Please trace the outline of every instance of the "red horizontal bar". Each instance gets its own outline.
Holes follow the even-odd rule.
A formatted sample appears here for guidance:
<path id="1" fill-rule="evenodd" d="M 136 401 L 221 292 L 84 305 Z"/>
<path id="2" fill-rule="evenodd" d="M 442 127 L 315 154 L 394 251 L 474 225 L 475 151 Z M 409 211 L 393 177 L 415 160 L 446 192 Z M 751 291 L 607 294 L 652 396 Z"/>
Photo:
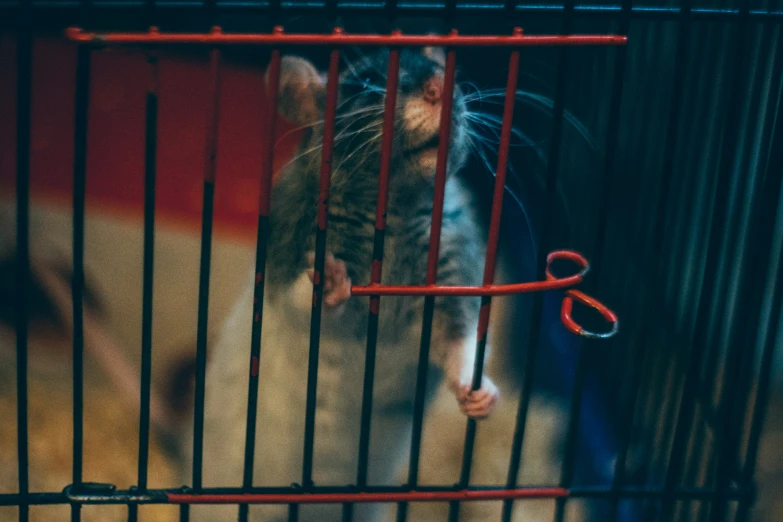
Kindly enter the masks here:
<path id="1" fill-rule="evenodd" d="M 556 487 L 549 488 L 530 488 L 426 492 L 416 491 L 393 493 L 322 493 L 310 494 L 304 493 L 282 494 L 201 494 L 167 493 L 168 502 L 176 504 L 292 504 L 361 503 L 375 502 L 388 503 L 398 502 L 467 501 L 482 501 L 527 498 L 555 498 L 566 497 L 570 494 L 567 489 Z"/>
<path id="2" fill-rule="evenodd" d="M 327 45 L 337 46 L 346 45 L 373 46 L 433 46 L 470 47 L 479 46 L 502 47 L 562 45 L 623 45 L 627 43 L 627 37 L 618 35 L 534 35 L 514 34 L 505 36 L 413 35 L 392 34 L 386 35 L 360 34 L 345 34 L 338 28 L 331 34 L 285 34 L 280 26 L 274 32 L 265 34 L 241 33 L 223 33 L 220 28 L 215 28 L 209 33 L 163 33 L 154 28 L 145 33 L 105 33 L 85 32 L 81 28 L 71 27 L 66 30 L 66 35 L 70 40 L 82 43 L 102 44 L 230 44 Z"/>
<path id="3" fill-rule="evenodd" d="M 494 296 L 554 290 L 567 288 L 581 283 L 589 268 L 588 261 L 576 252 L 565 250 L 550 252 L 547 258 L 547 281 L 538 281 L 498 285 L 466 286 L 445 286 L 433 284 L 414 286 L 400 286 L 373 284 L 362 286 L 353 286 L 350 293 L 355 296 L 379 295 L 436 296 Z M 556 278 L 550 273 L 549 266 L 556 260 L 569 260 L 578 265 L 581 269 L 577 274 L 562 278 Z"/>
<path id="4" fill-rule="evenodd" d="M 512 284 L 473 286 L 453 286 L 431 285 L 407 286 L 380 285 L 352 286 L 351 295 L 358 296 L 378 295 L 417 296 L 496 296 L 563 289 L 579 284 L 582 280 L 581 276 L 575 275 L 553 281 L 538 281 Z"/>

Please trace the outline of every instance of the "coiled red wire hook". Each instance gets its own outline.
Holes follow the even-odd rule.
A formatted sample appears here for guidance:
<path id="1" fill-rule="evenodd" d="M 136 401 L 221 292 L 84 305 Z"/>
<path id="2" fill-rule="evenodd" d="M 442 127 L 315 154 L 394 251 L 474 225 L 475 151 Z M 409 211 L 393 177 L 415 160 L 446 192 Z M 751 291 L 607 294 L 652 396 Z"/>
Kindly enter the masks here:
<path id="1" fill-rule="evenodd" d="M 592 339 L 604 339 L 612 337 L 618 332 L 619 322 L 615 313 L 598 300 L 578 290 L 570 289 L 565 291 L 565 295 L 562 301 L 561 310 L 561 320 L 564 326 L 573 334 Z M 611 327 L 609 331 L 599 333 L 586 330 L 575 321 L 571 316 L 574 300 L 598 312 Z M 582 280 L 589 270 L 589 262 L 582 256 L 575 252 L 567 250 L 552 251 L 547 257 L 546 272 L 546 281 L 555 281 L 559 279 L 551 273 L 551 266 L 554 261 L 561 260 L 568 260 L 582 267 L 576 276 Z"/>

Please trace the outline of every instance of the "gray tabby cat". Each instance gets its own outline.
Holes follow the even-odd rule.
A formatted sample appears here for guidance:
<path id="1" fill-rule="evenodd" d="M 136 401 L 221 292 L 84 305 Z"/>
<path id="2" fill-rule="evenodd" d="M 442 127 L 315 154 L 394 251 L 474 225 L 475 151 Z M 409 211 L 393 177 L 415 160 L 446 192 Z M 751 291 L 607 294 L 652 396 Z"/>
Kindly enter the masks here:
<path id="1" fill-rule="evenodd" d="M 319 363 L 313 477 L 316 485 L 345 485 L 355 481 L 369 300 L 350 296 L 350 284 L 369 284 L 380 159 L 387 51 L 351 64 L 340 78 L 328 222 L 324 304 Z M 308 62 L 295 56 L 282 59 L 278 109 L 285 118 L 307 129 L 300 154 L 284 168 L 273 190 L 259 376 L 260 385 L 254 486 L 284 486 L 301 480 L 315 235 L 326 79 Z M 443 51 L 429 49 L 402 51 L 392 162 L 382 283 L 420 285 L 425 283 L 444 72 Z M 423 297 L 383 297 L 381 301 L 370 452 L 370 483 L 396 484 L 409 439 L 422 320 Z M 213 348 L 207 372 L 204 465 L 204 486 L 237 486 L 241 484 L 244 449 L 252 291 L 249 284 Z M 479 419 L 487 416 L 498 398 L 497 386 L 486 376 L 480 390 L 471 392 L 480 299 L 440 296 L 436 298 L 431 353 L 430 392 L 436 388 L 441 374 L 464 414 Z M 453 175 L 466 163 L 469 135 L 462 94 L 456 88 L 437 282 L 447 285 L 481 285 L 484 261 L 484 233 L 477 224 L 469 194 Z M 229 520 L 236 517 L 236 506 L 194 506 L 193 520 Z M 339 520 L 340 506 L 304 506 L 299 520 Z M 287 506 L 253 506 L 251 520 L 287 520 Z M 378 511 L 367 505 L 357 507 L 357 520 L 374 521 Z M 188 468 L 183 483 L 191 482 Z"/>

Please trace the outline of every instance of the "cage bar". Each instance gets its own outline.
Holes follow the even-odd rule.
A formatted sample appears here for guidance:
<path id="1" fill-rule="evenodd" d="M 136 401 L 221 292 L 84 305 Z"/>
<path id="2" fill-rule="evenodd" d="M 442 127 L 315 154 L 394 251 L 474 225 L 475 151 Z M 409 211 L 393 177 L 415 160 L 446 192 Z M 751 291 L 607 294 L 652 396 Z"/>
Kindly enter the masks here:
<path id="1" fill-rule="evenodd" d="M 28 304 L 27 292 L 30 276 L 29 230 L 30 184 L 30 139 L 31 133 L 33 36 L 31 15 L 29 11 L 29 2 L 23 2 L 22 24 L 17 37 L 16 72 L 17 76 L 16 87 L 17 104 L 16 141 L 16 315 L 17 440 L 18 477 L 19 487 L 19 522 L 27 521 L 29 517 L 29 505 L 28 501 L 29 487 L 28 409 Z"/>
<path id="2" fill-rule="evenodd" d="M 691 0 L 683 0 L 685 16 L 679 20 L 676 44 L 672 93 L 670 97 L 670 107 L 661 173 L 661 184 L 658 196 L 657 211 L 650 243 L 650 253 L 658 250 L 664 241 L 666 216 L 660 209 L 666 208 L 669 201 L 674 168 L 674 155 L 680 127 L 682 93 L 686 73 L 685 69 L 689 43 L 688 36 L 690 29 L 688 14 L 692 4 Z M 649 342 L 649 329 L 644 324 L 638 338 L 638 346 L 630 384 L 632 390 L 624 409 L 627 426 L 621 437 L 619 454 L 612 487 L 616 492 L 611 505 L 611 520 L 615 521 L 619 515 L 619 505 L 626 469 L 626 462 L 632 434 L 637 402 L 641 391 L 642 375 Z M 655 293 L 654 284 L 660 272 L 660 264 L 654 263 L 653 258 L 648 256 L 649 268 L 655 271 L 655 276 L 648 280 L 648 286 L 646 308 L 652 307 Z"/>
<path id="3" fill-rule="evenodd" d="M 512 496 L 523 498 L 551 499 L 566 495 L 572 498 L 597 499 L 608 499 L 614 494 L 610 488 L 600 487 L 577 487 L 566 490 L 556 487 L 527 487 L 513 489 L 499 489 L 494 486 L 473 486 L 467 491 L 447 486 L 418 487 L 413 492 L 405 486 L 389 487 L 368 487 L 366 492 L 359 493 L 352 487 L 330 487 L 314 488 L 312 493 L 303 493 L 299 487 L 277 488 L 255 488 L 248 494 L 240 488 L 204 488 L 202 494 L 183 493 L 181 488 L 167 489 L 149 489 L 142 494 L 137 490 L 112 490 L 105 493 L 73 493 L 69 487 L 62 492 L 29 493 L 28 500 L 30 505 L 54 505 L 75 502 L 92 505 L 125 504 L 179 504 L 184 503 L 235 504 L 239 503 L 256 504 L 319 503 L 428 501 L 437 502 L 449 501 L 457 494 L 462 494 L 461 502 L 469 501 L 498 500 Z M 669 493 L 662 487 L 629 487 L 620 491 L 623 497 L 629 499 L 660 499 Z M 710 498 L 715 492 L 710 488 L 678 488 L 675 492 L 680 500 L 697 500 Z M 731 488 L 726 493 L 726 499 L 735 500 L 751 498 L 751 490 L 744 488 Z M 20 494 L 0 494 L 0 506 L 19 505 Z M 316 493 L 329 495 L 326 499 L 312 496 Z M 204 495 L 210 495 L 209 500 L 201 500 Z M 500 498 L 486 498 L 489 494 Z M 380 494 L 390 495 L 383 497 L 376 497 Z M 279 495 L 288 495 L 281 499 Z M 351 498 L 344 495 L 356 495 Z"/>
<path id="4" fill-rule="evenodd" d="M 588 352 L 589 348 L 583 343 L 579 348 L 576 369 L 573 384 L 573 390 L 568 419 L 569 417 L 560 481 L 561 487 L 568 487 L 573 480 L 574 468 L 574 462 L 578 440 L 578 429 L 581 416 L 582 397 L 589 367 L 588 364 L 590 360 Z M 554 518 L 555 522 L 564 522 L 567 497 L 556 499 L 555 514 Z"/>
<path id="5" fill-rule="evenodd" d="M 199 279 L 196 354 L 196 367 L 194 401 L 194 426 L 192 486 L 195 491 L 199 491 L 202 487 L 203 446 L 205 389 L 209 296 L 215 182 L 216 172 L 217 138 L 218 140 L 221 76 L 220 78 L 221 56 L 219 49 L 212 49 L 210 53 L 210 68 L 208 89 L 209 101 L 207 107 L 207 120 L 205 148 L 205 165 L 203 186 L 201 244 Z M 181 520 L 188 520 L 188 505 L 183 505 L 181 511 Z"/>
<path id="6" fill-rule="evenodd" d="M 448 46 L 446 53 L 438 143 L 431 224 L 426 276 L 425 281 L 427 286 L 434 286 L 437 280 L 437 273 L 445 191 L 446 175 L 452 116 L 453 100 L 456 71 L 456 50 Z M 408 488 L 415 488 L 418 483 L 418 472 L 419 468 L 425 397 L 434 312 L 434 295 L 429 295 L 424 299 L 424 304 L 419 358 L 417 368 L 417 376 L 412 429 L 411 450 L 409 459 Z M 407 504 L 402 503 L 398 505 L 397 522 L 404 522 L 407 517 Z M 455 39 L 458 35 L 456 30 L 452 30 L 448 36 Z"/>
<path id="7" fill-rule="evenodd" d="M 483 279 L 483 285 L 489 285 L 494 281 L 504 194 L 505 194 L 508 157 L 510 143 L 519 70 L 520 52 L 516 49 L 510 52 L 502 125 L 501 130 L 491 216 L 489 228 Z M 472 386 L 472 390 L 478 390 L 481 386 L 491 307 L 491 296 L 482 297 L 478 329 L 477 349 Z M 469 419 L 467 423 L 460 480 L 460 485 L 464 488 L 469 488 L 473 453 L 477 427 L 475 419 Z M 454 518 L 458 518 L 459 505 L 456 501 L 449 506 Z M 521 28 L 515 28 L 515 34 L 521 34 Z"/>
<path id="8" fill-rule="evenodd" d="M 407 501 L 451 501 L 455 517 L 459 501 L 524 498 L 559 498 L 570 495 L 605 496 L 610 492 L 556 488 L 469 488 L 471 459 L 476 423 L 469 420 L 461 482 L 457 488 L 417 488 L 418 464 L 431 331 L 435 296 L 482 296 L 482 301 L 473 388 L 480 388 L 491 296 L 570 288 L 582 281 L 589 268 L 586 259 L 572 251 L 558 251 L 541 258 L 539 280 L 506 285 L 492 285 L 520 47 L 527 45 L 624 45 L 625 36 L 526 36 L 518 28 L 512 36 L 494 37 L 459 36 L 454 30 L 449 36 L 368 35 L 344 35 L 338 27 L 332 35 L 285 35 L 280 27 L 265 35 L 228 35 L 215 28 L 208 35 L 164 34 L 153 28 L 139 35 L 117 33 L 98 35 L 73 29 L 67 34 L 80 44 L 76 107 L 74 219 L 74 322 L 75 368 L 81 369 L 83 278 L 84 216 L 84 178 L 90 51 L 93 44 L 139 43 L 156 46 L 173 42 L 211 45 L 210 99 L 206 142 L 199 288 L 193 490 L 148 490 L 147 482 L 150 418 L 151 349 L 157 122 L 157 55 L 151 54 L 152 79 L 146 100 L 143 312 L 142 323 L 142 360 L 138 487 L 124 493 L 106 485 L 81 484 L 81 437 L 75 437 L 74 482 L 61 494 L 38 493 L 30 497 L 22 482 L 20 443 L 20 494 L 0 495 L 0 506 L 9 503 L 71 503 L 78 519 L 78 507 L 84 503 L 128 503 L 130 519 L 135 520 L 139 503 L 182 503 L 181 518 L 188 519 L 187 503 L 208 502 L 240 504 L 240 519 L 246 519 L 249 503 L 288 503 L 292 520 L 296 518 L 298 503 L 343 502 L 346 521 L 351 519 L 352 502 L 399 502 L 398 518 L 404 520 Z M 252 486 L 265 263 L 268 237 L 273 145 L 262 166 L 258 232 L 244 476 L 242 488 L 218 490 L 202 488 L 203 416 L 211 241 L 219 105 L 220 55 L 217 46 L 230 43 L 254 43 L 274 46 L 269 70 L 273 115 L 265 137 L 273 144 L 277 87 L 280 71 L 279 45 L 331 45 L 326 119 L 321 171 L 311 327 L 302 487 L 274 491 Z M 372 274 L 370 285 L 352 287 L 352 295 L 370 296 L 370 315 L 357 481 L 360 488 L 317 488 L 312 482 L 312 467 L 321 305 L 327 216 L 340 50 L 343 45 L 391 46 L 386 104 Z M 509 47 L 511 54 L 501 144 L 483 285 L 479 286 L 437 286 L 437 266 L 456 61 L 457 46 Z M 444 44 L 448 49 L 428 268 L 427 283 L 421 286 L 380 285 L 388 183 L 400 47 Z M 379 305 L 381 295 L 425 295 L 425 307 L 415 407 L 409 483 L 401 489 L 368 487 L 366 483 Z M 568 330 L 583 336 L 608 336 L 616 331 L 616 316 L 599 302 L 571 288 L 563 301 L 562 318 Z M 598 310 L 613 326 L 609 335 L 586 332 L 569 317 L 574 300 Z M 575 262 L 579 273 L 555 279 L 547 267 L 558 258 Z M 74 433 L 79 435 L 81 396 L 77 394 L 78 378 L 74 383 Z M 29 78 L 28 74 L 27 165 L 20 161 L 17 177 L 29 166 Z M 447 10 L 452 16 L 458 12 L 458 2 L 450 1 Z M 550 166 L 548 197 L 557 170 Z M 646 490 L 635 494 L 655 497 L 658 493 Z M 151 0 L 145 4 L 151 10 L 157 5 Z"/>
<path id="9" fill-rule="evenodd" d="M 145 140 L 144 220 L 143 271 L 142 306 L 142 325 L 140 409 L 138 468 L 138 489 L 143 492 L 147 489 L 147 483 L 149 452 L 151 383 L 153 279 L 154 274 L 155 202 L 157 145 L 158 93 L 158 58 L 156 52 L 147 56 L 150 64 L 150 84 L 146 95 Z M 132 503 L 129 507 L 129 520 L 134 521 L 138 516 L 138 506 Z"/>
<path id="10" fill-rule="evenodd" d="M 219 45 L 238 44 L 280 45 L 291 46 L 325 45 L 336 47 L 352 45 L 386 47 L 392 46 L 401 47 L 445 46 L 454 47 L 504 47 L 570 45 L 625 45 L 628 37 L 615 35 L 532 35 L 516 34 L 509 36 L 463 36 L 453 32 L 447 36 L 391 34 L 387 35 L 351 34 L 336 31 L 331 34 L 292 34 L 274 33 L 268 34 L 246 33 L 224 33 L 218 29 L 208 33 L 163 33 L 154 28 L 145 33 L 104 33 L 86 32 L 79 28 L 71 27 L 66 32 L 66 36 L 73 41 L 103 46 L 112 44 L 119 45 L 125 44 L 142 45 L 185 44 Z"/>
<path id="11" fill-rule="evenodd" d="M 391 165 L 397 95 L 400 61 L 400 49 L 391 49 L 389 56 L 382 136 L 380 165 L 371 275 L 371 285 L 380 283 L 381 279 L 388 198 L 388 188 Z M 380 307 L 380 295 L 370 296 L 368 323 L 367 345 L 364 374 L 360 439 L 359 446 L 359 460 L 357 474 L 357 487 L 362 488 L 367 486 L 368 463 L 371 423 L 374 377 Z M 348 503 L 344 511 L 344 521 L 352 520 L 352 509 Z"/>
<path id="12" fill-rule="evenodd" d="M 395 113 L 399 73 L 400 49 L 391 49 L 389 55 L 381 148 L 381 156 L 373 249 L 373 256 L 371 274 L 371 284 L 380 284 L 381 279 L 387 209 L 388 205 L 388 188 L 394 132 Z M 375 365 L 380 307 L 380 296 L 374 294 L 370 299 L 368 322 L 368 332 L 364 376 L 357 479 L 357 487 L 365 488 L 367 484 L 368 463 Z M 353 504 L 344 504 L 343 521 L 348 522 L 353 519 Z"/>
<path id="13" fill-rule="evenodd" d="M 747 447 L 739 482 L 744 488 L 752 488 L 761 436 L 768 407 L 772 371 L 777 339 L 780 327 L 779 319 L 783 302 L 783 265 L 778 258 L 778 265 L 774 265 L 774 259 L 769 255 L 769 275 L 774 274 L 773 285 L 768 291 L 772 298 L 766 328 L 766 337 L 763 343 L 759 366 L 760 370 Z M 783 124 L 781 118 L 781 107 L 779 104 L 776 122 L 771 141 L 760 205 L 763 210 L 758 213 L 766 217 L 765 224 L 772 226 L 771 234 L 775 232 L 773 216 L 780 212 L 779 197 L 783 180 L 780 169 L 773 167 L 780 164 L 783 147 Z M 746 522 L 753 497 L 748 496 L 740 499 L 734 522 Z M 777 74 L 779 79 L 781 64 L 779 59 Z M 755 333 L 755 329 L 751 328 L 748 333 Z M 777 240 L 771 236 L 772 243 Z M 755 346 L 749 343 L 745 346 Z"/>
<path id="14" fill-rule="evenodd" d="M 83 307 L 84 283 L 85 214 L 86 164 L 91 50 L 80 45 L 77 51 L 74 129 L 74 166 L 73 217 L 73 269 L 72 292 L 73 316 L 73 459 L 72 482 L 77 489 L 81 486 L 83 467 L 83 405 L 84 383 L 84 328 Z M 80 517 L 80 504 L 72 504 L 72 521 L 78 521 Z"/>
<path id="15" fill-rule="evenodd" d="M 272 50 L 268 78 L 268 93 L 269 121 L 265 128 L 263 139 L 267 146 L 267 153 L 261 167 L 256 253 L 251 341 L 248 379 L 249 379 L 243 478 L 243 489 L 252 488 L 254 465 L 259 377 L 259 371 L 263 317 L 263 306 L 266 275 L 266 264 L 267 250 L 270 233 L 270 223 L 269 218 L 271 203 L 271 194 L 273 171 L 275 128 L 277 117 L 277 102 L 281 62 L 280 50 L 276 48 Z M 239 506 L 239 521 L 247 520 L 248 513 L 247 506 Z"/>
<path id="16" fill-rule="evenodd" d="M 477 286 L 456 286 L 428 284 L 416 286 L 370 285 L 352 287 L 352 295 L 390 295 L 443 296 L 493 296 L 508 295 L 531 292 L 539 292 L 569 288 L 583 281 L 584 277 L 590 270 L 590 266 L 585 258 L 576 252 L 568 250 L 558 250 L 549 253 L 545 258 L 546 265 L 542 278 L 547 277 L 542 281 L 538 281 L 498 285 L 492 284 Z M 581 268 L 577 274 L 559 278 L 546 276 L 546 268 L 556 260 L 569 260 Z"/>
<path id="17" fill-rule="evenodd" d="M 207 1 L 200 5 L 188 2 L 178 3 L 163 1 L 154 2 L 159 13 L 204 17 L 211 23 L 216 15 L 255 15 L 271 13 L 276 11 L 283 15 L 294 15 L 323 14 L 324 6 L 318 2 L 288 3 L 284 4 L 277 0 L 255 2 L 239 0 L 235 1 L 216 2 L 212 9 Z M 337 13 L 347 16 L 386 15 L 431 17 L 442 18 L 446 14 L 444 5 L 438 5 L 431 2 L 421 3 L 387 1 L 382 3 L 344 2 L 336 9 Z M 519 4 L 510 8 L 506 5 L 473 2 L 457 4 L 454 13 L 459 16 L 479 17 L 491 20 L 503 16 L 532 16 L 561 17 L 565 11 L 562 4 Z M 70 16 L 76 18 L 76 14 L 86 6 L 78 0 L 68 0 L 53 2 L 42 0 L 33 4 L 42 19 L 66 19 Z M 676 21 L 683 13 L 683 9 L 676 6 L 650 5 L 634 6 L 631 14 L 634 19 L 656 21 Z M 609 4 L 588 3 L 575 6 L 574 13 L 579 19 L 610 20 L 621 17 L 622 7 L 619 3 Z M 692 10 L 693 19 L 718 22 L 730 21 L 739 14 L 739 9 L 732 7 L 716 7 L 704 6 Z M 115 16 L 134 12 L 139 4 L 119 2 L 89 3 L 89 12 L 93 15 Z M 749 12 L 750 20 L 758 24 L 778 24 L 783 22 L 783 11 L 775 8 L 757 8 Z M 0 13 L 10 22 L 19 17 L 24 1 L 12 1 L 0 5 Z"/>
<path id="18" fill-rule="evenodd" d="M 377 493 L 367 492 L 353 493 L 265 494 L 261 495 L 245 494 L 200 495 L 174 494 L 168 494 L 169 501 L 176 503 L 182 501 L 194 503 L 226 503 L 230 504 L 239 503 L 277 504 L 295 502 L 299 504 L 348 503 L 365 503 L 407 501 L 419 502 L 436 501 L 481 501 L 498 500 L 508 498 L 557 498 L 569 495 L 569 491 L 559 488 L 530 488 L 522 490 L 493 489 L 481 490 L 465 490 L 432 492 L 420 491 L 401 493 Z"/>
<path id="19" fill-rule="evenodd" d="M 556 191 L 556 181 L 559 176 L 560 160 L 560 152 L 562 144 L 562 132 L 564 117 L 566 84 L 570 65 L 570 54 L 568 48 L 560 48 L 558 57 L 557 80 L 554 100 L 553 121 L 549 149 L 547 188 L 547 201 L 554 201 L 554 192 L 550 195 L 549 190 Z M 573 472 L 573 461 L 576 449 L 578 428 L 581 410 L 581 401 L 587 369 L 587 359 L 586 348 L 583 343 L 579 348 L 577 360 L 576 372 L 574 378 L 570 410 L 560 482 L 561 487 L 567 487 L 571 483 Z M 561 29 L 564 34 L 570 33 L 573 25 L 572 16 L 574 4 L 574 0 L 567 0 L 564 4 L 564 12 Z M 556 499 L 554 522 L 563 522 L 565 513 L 566 498 Z M 547 236 L 552 234 L 551 226 L 553 219 L 548 208 L 546 219 L 548 224 L 544 229 L 541 242 L 544 245 L 552 239 Z M 532 328 L 542 329 L 540 319 Z M 538 296 L 541 300 L 544 296 Z"/>
<path id="20" fill-rule="evenodd" d="M 321 316 L 324 279 L 321 275 L 324 271 L 328 214 L 328 202 L 332 164 L 336 107 L 337 103 L 340 51 L 335 48 L 330 53 L 327 86 L 326 111 L 325 110 L 318 205 L 318 215 L 316 232 L 315 261 L 313 283 L 313 302 L 311 322 L 305 426 L 303 467 L 302 472 L 302 484 L 306 491 L 312 488 L 312 473 L 314 441 L 318 362 L 320 339 Z M 336 27 L 333 34 L 338 35 L 342 33 L 342 28 Z"/>
<path id="21" fill-rule="evenodd" d="M 728 502 L 721 499 L 721 493 L 730 486 L 732 475 L 737 468 L 737 454 L 741 428 L 744 424 L 744 418 L 737 419 L 733 415 L 736 391 L 743 389 L 741 372 L 743 355 L 747 351 L 746 347 L 751 347 L 751 354 L 756 344 L 755 339 L 758 329 L 752 327 L 751 342 L 744 344 L 744 325 L 758 324 L 763 293 L 762 286 L 765 280 L 759 280 L 757 286 L 747 279 L 739 292 L 747 306 L 740 308 L 739 313 L 742 317 L 731 322 L 729 334 L 730 343 L 727 352 L 726 369 L 715 429 L 718 454 L 715 487 L 715 496 L 710 506 L 710 522 L 720 522 L 727 518 Z M 734 50 L 734 67 L 736 71 L 733 75 L 728 108 L 730 112 L 725 123 L 729 139 L 722 149 L 721 165 L 728 179 L 733 168 L 737 153 L 737 141 L 740 137 L 740 114 L 743 80 L 748 75 L 747 58 L 751 46 L 747 16 L 750 6 L 750 0 L 742 0 Z M 758 213 L 763 206 L 756 204 L 751 215 L 751 226 L 759 233 L 769 227 L 769 243 L 758 239 L 750 245 L 749 266 L 761 266 L 772 254 L 771 244 L 774 239 L 774 220 Z M 757 180 L 753 201 L 758 201 L 763 198 L 763 184 Z M 726 190 L 727 204 L 731 197 L 731 190 Z M 767 207 L 775 215 L 776 204 Z M 721 234 L 725 239 L 725 229 Z M 722 192 L 715 192 L 717 197 Z"/>
<path id="22" fill-rule="evenodd" d="M 745 67 L 742 54 L 746 44 L 747 23 L 739 26 L 736 44 L 738 48 L 733 57 L 732 75 L 725 127 L 729 137 L 722 149 L 715 195 L 715 203 L 711 221 L 712 225 L 709 236 L 706 259 L 717 259 L 722 246 L 727 239 L 727 228 L 732 237 L 735 231 L 725 207 L 731 196 L 729 185 L 734 156 L 736 151 L 736 137 L 739 130 L 739 102 L 742 73 Z M 708 341 L 705 337 L 709 319 L 709 307 L 715 297 L 715 285 L 704 285 L 700 291 L 691 351 L 689 355 L 686 374 L 681 396 L 673 444 L 668 463 L 666 485 L 671 489 L 679 479 L 682 468 L 689 437 L 688 428 L 692 420 L 695 403 L 695 397 L 698 392 L 700 364 Z M 670 496 L 663 501 L 661 515 L 664 520 L 670 518 L 674 508 L 674 498 Z M 703 277 L 705 281 L 714 281 L 717 271 L 717 263 L 707 263 Z M 748 0 L 743 0 L 743 9 L 748 10 Z"/>
<path id="23" fill-rule="evenodd" d="M 553 217 L 551 211 L 555 197 L 559 166 L 559 156 L 563 123 L 566 74 L 565 70 L 568 65 L 568 55 L 565 48 L 559 50 L 556 86 L 552 116 L 553 123 L 550 136 L 545 191 L 546 200 L 538 258 L 536 264 L 537 279 L 543 279 L 546 272 L 544 255 L 549 249 Z M 543 315 L 543 294 L 537 294 L 534 299 L 529 341 L 521 390 L 507 480 L 507 487 L 512 488 L 516 486 L 518 478 L 528 411 L 532 392 L 533 372 L 536 361 L 541 329 L 541 322 Z M 571 25 L 570 17 L 574 4 L 574 0 L 568 0 L 565 4 L 565 17 L 562 23 L 562 33 L 569 33 Z M 505 501 L 502 516 L 503 522 L 510 522 L 513 510 L 513 501 Z"/>
<path id="24" fill-rule="evenodd" d="M 599 264 L 603 259 L 603 254 L 606 242 L 606 231 L 609 213 L 609 198 L 616 176 L 616 157 L 621 107 L 624 90 L 624 81 L 627 57 L 627 46 L 620 46 L 616 51 L 613 75 L 611 102 L 607 130 L 605 162 L 602 180 L 602 200 L 599 209 L 596 234 L 592 256 Z M 618 451 L 611 487 L 616 494 L 611 497 L 609 506 L 608 521 L 615 522 L 619 514 L 620 491 L 626 479 L 626 463 L 633 427 L 633 422 L 640 386 L 643 363 L 643 353 L 627 359 L 631 364 L 629 385 L 631 392 L 621 406 L 622 418 L 626 420 L 620 428 Z M 632 0 L 622 0 L 622 16 L 619 22 L 619 31 L 626 35 L 630 29 L 632 7 Z M 601 278 L 600 268 L 597 268 L 594 281 L 598 284 Z"/>

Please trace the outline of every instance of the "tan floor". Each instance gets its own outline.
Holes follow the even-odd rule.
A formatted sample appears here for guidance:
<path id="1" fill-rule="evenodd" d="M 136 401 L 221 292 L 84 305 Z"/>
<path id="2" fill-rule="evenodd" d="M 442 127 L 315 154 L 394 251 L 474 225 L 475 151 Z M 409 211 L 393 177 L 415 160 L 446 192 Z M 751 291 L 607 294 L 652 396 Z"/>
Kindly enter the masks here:
<path id="1" fill-rule="evenodd" d="M 35 335 L 30 339 L 29 348 L 29 476 L 31 491 L 57 492 L 72 481 L 72 396 L 71 365 L 67 356 L 52 356 L 52 347 L 66 354 L 71 341 L 53 333 L 47 336 Z M 93 365 L 87 365 L 85 375 L 84 444 L 84 481 L 113 483 L 123 490 L 137 482 L 138 416 L 114 399 L 111 388 L 97 376 Z M 16 394 L 14 355 L 15 339 L 12 331 L 4 328 L 0 333 L 0 418 L 7 420 L 0 423 L 0 492 L 11 493 L 17 491 Z M 172 484 L 174 463 L 153 435 L 150 446 L 149 484 L 153 487 Z M 123 506 L 89 506 L 84 509 L 82 520 L 98 522 L 127 520 L 127 509 Z M 69 520 L 69 506 L 41 506 L 30 509 L 30 521 L 43 521 Z M 160 508 L 144 507 L 143 520 L 166 522 L 175 519 L 176 511 L 169 507 Z M 2 507 L 0 511 L 0 521 L 16 520 L 16 508 Z"/>

